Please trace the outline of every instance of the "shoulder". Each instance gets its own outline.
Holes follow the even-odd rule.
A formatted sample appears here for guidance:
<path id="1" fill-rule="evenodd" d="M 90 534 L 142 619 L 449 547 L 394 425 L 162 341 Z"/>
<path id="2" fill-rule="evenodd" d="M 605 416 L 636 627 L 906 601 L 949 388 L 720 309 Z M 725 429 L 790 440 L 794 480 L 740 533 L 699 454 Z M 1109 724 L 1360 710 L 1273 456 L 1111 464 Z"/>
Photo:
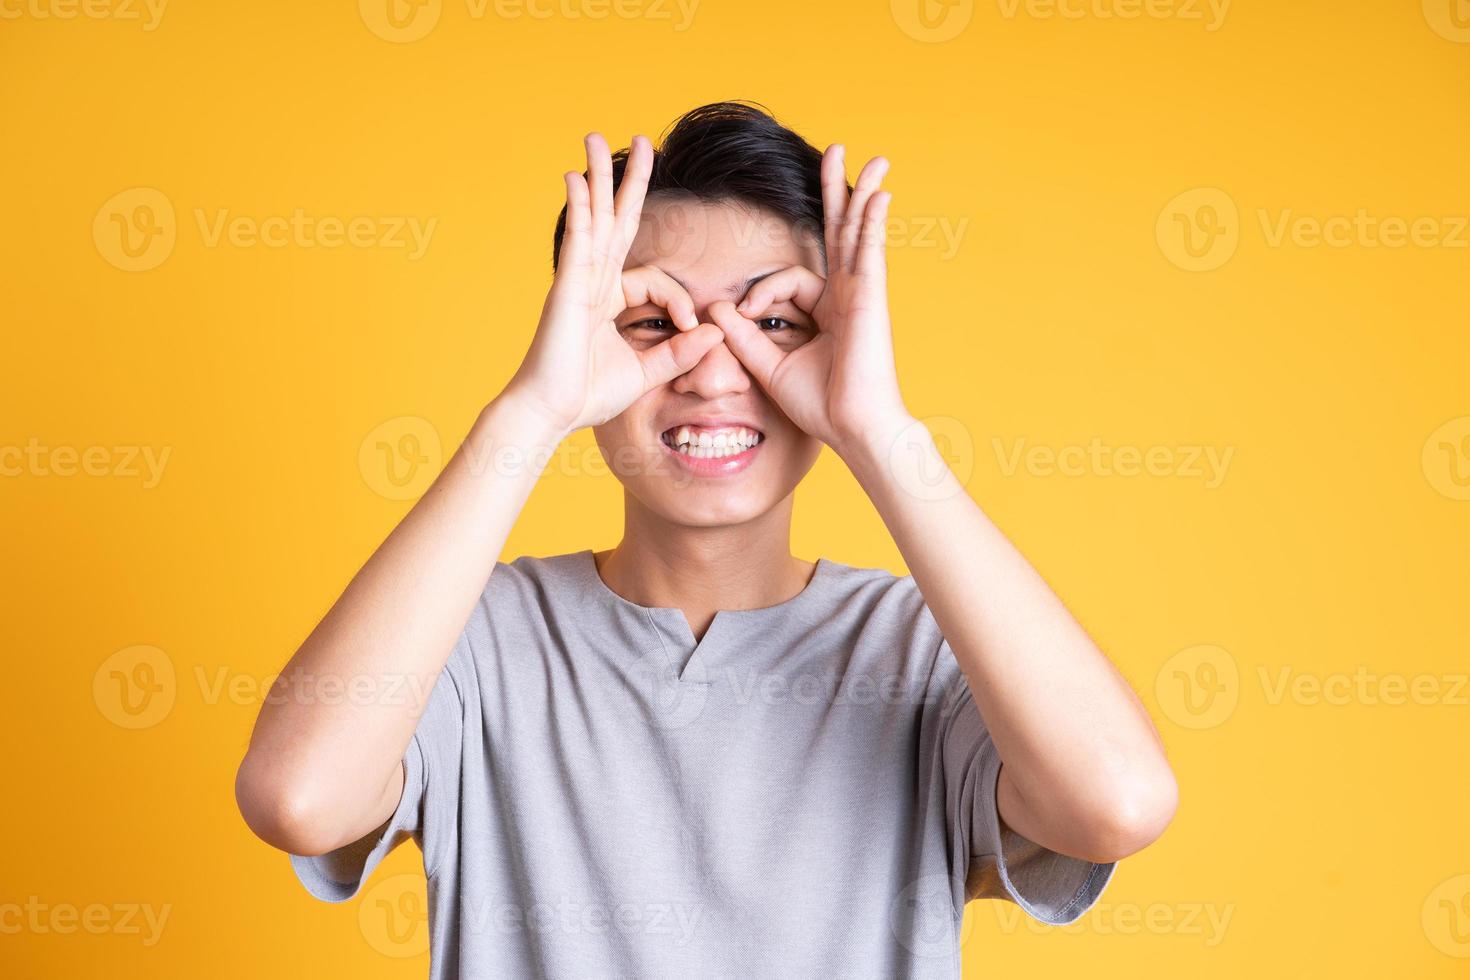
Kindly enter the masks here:
<path id="1" fill-rule="evenodd" d="M 509 560 L 497 560 L 464 626 L 461 644 L 476 647 L 509 640 L 523 639 L 554 618 L 554 607 L 585 601 L 587 585 L 581 561 L 584 551 L 545 556 L 525 555 Z"/>
<path id="2" fill-rule="evenodd" d="M 831 622 L 878 651 L 883 660 L 902 659 L 905 672 L 932 678 L 937 673 L 944 673 L 944 659 L 954 660 L 936 622 L 912 574 L 895 572 L 885 568 L 847 564 L 824 558 L 829 567 L 828 593 Z"/>
<path id="3" fill-rule="evenodd" d="M 486 601 L 504 602 L 510 600 L 544 600 L 545 596 L 574 594 L 587 586 L 586 573 L 592 567 L 586 550 L 542 556 L 523 555 L 510 560 L 497 560 L 484 589 L 482 598 Z"/>
<path id="4" fill-rule="evenodd" d="M 829 558 L 823 558 L 819 561 L 827 566 L 832 595 L 842 604 L 857 608 L 869 614 L 911 621 L 911 625 L 922 626 L 925 619 L 932 623 L 933 619 L 912 575 L 896 573 L 886 568 L 846 564 Z"/>

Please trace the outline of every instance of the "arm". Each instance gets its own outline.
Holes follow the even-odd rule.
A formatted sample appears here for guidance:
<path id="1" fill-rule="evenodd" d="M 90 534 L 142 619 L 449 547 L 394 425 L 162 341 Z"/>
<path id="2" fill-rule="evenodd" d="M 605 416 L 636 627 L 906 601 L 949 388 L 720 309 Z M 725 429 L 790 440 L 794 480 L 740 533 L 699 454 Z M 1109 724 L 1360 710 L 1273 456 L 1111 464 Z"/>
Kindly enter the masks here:
<path id="1" fill-rule="evenodd" d="M 1118 860 L 1147 846 L 1162 833 L 1176 810 L 1177 788 L 1157 733 L 1138 697 L 1034 569 L 966 493 L 922 425 L 914 423 L 881 443 L 869 437 L 844 445 L 842 455 L 882 516 L 964 674 L 1002 761 L 997 788 L 997 808 L 1005 826 L 1054 851 L 1103 863 Z M 919 481 L 919 472 L 942 472 L 943 483 L 936 487 Z M 887 452 L 894 439 L 902 440 L 903 453 Z M 925 486 L 922 497 L 905 488 Z"/>
<path id="2" fill-rule="evenodd" d="M 403 793 L 403 759 L 432 689 L 483 590 L 513 525 L 552 451 L 566 434 L 616 415 L 641 394 L 690 369 L 721 336 L 717 328 L 695 322 L 692 303 L 671 280 L 644 269 L 624 274 L 623 263 L 636 231 L 652 160 L 651 143 L 637 137 L 624 179 L 614 198 L 610 153 L 601 135 L 587 137 L 588 176 L 566 173 L 568 218 L 558 269 L 529 352 L 505 391 L 484 409 L 464 442 L 434 483 L 366 563 L 285 668 L 260 713 L 236 781 L 237 803 L 249 827 L 266 842 L 297 855 L 320 855 L 361 839 L 391 817 Z M 635 352 L 617 332 L 615 317 L 631 303 L 663 305 L 682 331 L 646 350 Z M 392 698 L 316 696 L 324 683 L 339 692 L 386 679 L 401 683 L 381 686 Z M 506 447 L 520 450 L 518 466 L 495 454 Z M 402 690 L 424 695 L 404 699 Z"/>
<path id="3" fill-rule="evenodd" d="M 403 787 L 402 758 L 432 689 L 540 472 L 531 464 L 505 474 L 470 462 L 488 460 L 493 447 L 514 445 L 528 451 L 556 446 L 561 434 L 521 402 L 497 399 L 482 412 L 466 440 L 427 492 L 375 552 L 288 663 L 259 714 L 250 745 L 237 774 L 236 793 L 241 813 L 252 830 L 270 845 L 301 855 L 321 854 L 358 839 L 387 820 L 396 807 Z M 350 692 L 357 677 L 383 691 L 423 692 L 419 697 L 313 697 L 324 682 Z"/>
<path id="4" fill-rule="evenodd" d="M 1175 813 L 1177 788 L 1160 740 L 1139 699 L 1036 572 L 965 492 L 926 430 L 906 411 L 896 380 L 887 299 L 884 234 L 890 195 L 878 189 L 889 165 L 879 156 L 865 166 L 849 196 L 840 144 L 825 153 L 822 168 L 828 277 L 797 266 L 760 281 L 738 306 L 715 304 L 710 310 L 736 354 L 794 422 L 835 449 L 879 510 L 968 682 L 1002 763 L 996 795 L 1002 824 L 1056 852 L 1105 863 L 1139 850 L 1159 835 Z M 820 336 L 790 352 L 778 348 L 749 320 L 776 304 L 790 302 L 814 315 Z M 944 482 L 933 486 L 933 472 L 940 472 Z"/>

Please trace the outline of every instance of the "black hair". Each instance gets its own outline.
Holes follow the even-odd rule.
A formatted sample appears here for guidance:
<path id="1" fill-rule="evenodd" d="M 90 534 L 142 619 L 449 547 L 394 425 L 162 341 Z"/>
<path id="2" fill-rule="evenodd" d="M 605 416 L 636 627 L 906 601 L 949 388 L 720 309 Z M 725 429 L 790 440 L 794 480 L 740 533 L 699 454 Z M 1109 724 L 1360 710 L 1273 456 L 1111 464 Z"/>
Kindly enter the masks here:
<path id="1" fill-rule="evenodd" d="M 688 111 L 667 130 L 656 148 L 646 196 L 675 193 L 710 203 L 729 201 L 758 207 L 783 217 L 800 231 L 809 231 L 823 252 L 823 206 L 820 172 L 823 154 L 757 103 L 742 100 L 713 103 Z M 552 254 L 553 270 L 557 267 L 566 225 L 567 208 L 563 206 L 556 224 Z M 625 147 L 612 155 L 614 190 L 620 185 L 629 152 Z"/>

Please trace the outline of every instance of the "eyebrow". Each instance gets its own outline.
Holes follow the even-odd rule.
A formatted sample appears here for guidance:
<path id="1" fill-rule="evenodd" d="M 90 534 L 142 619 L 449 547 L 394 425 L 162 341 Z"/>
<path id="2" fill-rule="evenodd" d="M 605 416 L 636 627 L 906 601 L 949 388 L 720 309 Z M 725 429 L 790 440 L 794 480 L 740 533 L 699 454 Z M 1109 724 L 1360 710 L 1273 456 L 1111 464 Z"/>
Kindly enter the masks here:
<path id="1" fill-rule="evenodd" d="M 776 273 L 780 269 L 774 269 L 747 279 L 744 283 L 733 282 L 726 286 L 726 294 L 737 297 L 744 296 L 755 284 Z M 688 292 L 690 291 L 689 286 L 677 277 L 669 275 L 674 281 Z"/>

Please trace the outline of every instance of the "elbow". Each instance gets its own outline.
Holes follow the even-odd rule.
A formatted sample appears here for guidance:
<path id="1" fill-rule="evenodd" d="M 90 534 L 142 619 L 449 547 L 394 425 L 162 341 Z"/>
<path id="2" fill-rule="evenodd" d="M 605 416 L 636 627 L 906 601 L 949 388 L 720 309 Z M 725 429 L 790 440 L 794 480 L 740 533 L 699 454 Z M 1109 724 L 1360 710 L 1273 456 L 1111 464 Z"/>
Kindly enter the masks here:
<path id="1" fill-rule="evenodd" d="M 1116 794 L 1111 811 L 1093 822 L 1096 832 L 1089 848 L 1089 859 L 1097 863 L 1112 863 L 1139 852 L 1160 838 L 1174 818 L 1178 805 L 1178 785 L 1173 775 L 1166 766 L 1163 773 L 1141 786 Z"/>
<path id="2" fill-rule="evenodd" d="M 321 808 L 313 802 L 312 794 L 303 790 L 300 783 L 283 777 L 272 764 L 255 753 L 247 753 L 238 770 L 235 783 L 235 794 L 237 806 L 247 826 L 262 841 L 291 855 L 316 856 L 328 853 L 342 844 L 330 832 L 330 825 L 323 817 Z"/>

